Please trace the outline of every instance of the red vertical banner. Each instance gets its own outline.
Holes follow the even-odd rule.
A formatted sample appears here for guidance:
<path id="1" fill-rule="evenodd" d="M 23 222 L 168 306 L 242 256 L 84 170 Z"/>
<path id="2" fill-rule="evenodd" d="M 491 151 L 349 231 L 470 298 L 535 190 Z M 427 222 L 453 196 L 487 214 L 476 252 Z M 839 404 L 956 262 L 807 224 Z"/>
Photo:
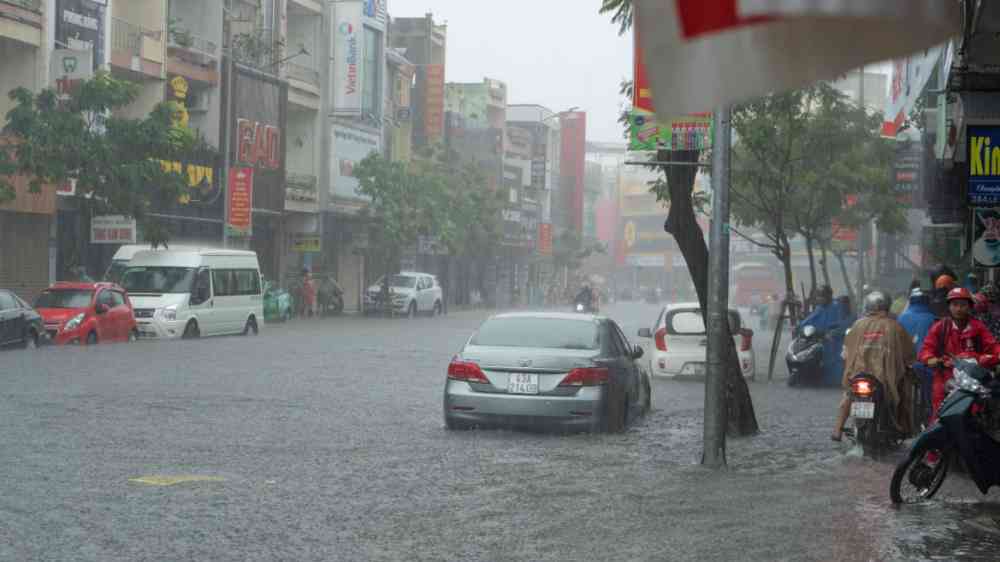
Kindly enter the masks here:
<path id="1" fill-rule="evenodd" d="M 553 242 L 552 235 L 552 225 L 549 223 L 540 223 L 539 226 L 537 249 L 539 255 L 552 255 L 552 246 Z"/>
<path id="2" fill-rule="evenodd" d="M 633 95 L 633 109 L 653 113 L 654 111 L 652 93 L 642 50 L 639 41 L 639 33 L 637 27 L 633 27 L 634 47 L 634 72 Z"/>
<path id="3" fill-rule="evenodd" d="M 445 65 L 426 65 L 425 70 L 425 92 L 424 125 L 425 134 L 427 138 L 440 138 L 444 130 Z"/>
<path id="4" fill-rule="evenodd" d="M 250 236 L 252 232 L 252 213 L 254 169 L 247 167 L 234 167 L 229 170 L 229 177 L 228 196 L 229 206 L 226 223 L 226 228 L 229 235 L 236 236 Z"/>

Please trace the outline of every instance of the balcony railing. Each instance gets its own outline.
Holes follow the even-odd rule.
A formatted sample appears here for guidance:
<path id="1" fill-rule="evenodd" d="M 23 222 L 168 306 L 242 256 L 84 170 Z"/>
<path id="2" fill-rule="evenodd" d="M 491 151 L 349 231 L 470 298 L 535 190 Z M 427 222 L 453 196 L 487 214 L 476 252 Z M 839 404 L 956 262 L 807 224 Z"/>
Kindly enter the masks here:
<path id="1" fill-rule="evenodd" d="M 149 38 L 158 41 L 162 41 L 163 32 L 145 29 L 141 26 L 116 18 L 112 18 L 112 50 L 119 51 L 125 51 L 135 56 L 142 56 L 142 43 L 144 38 Z"/>
<path id="2" fill-rule="evenodd" d="M 195 53 L 203 55 L 212 59 L 217 59 L 219 48 L 218 44 L 193 34 L 188 30 L 174 27 L 169 31 L 168 47 L 182 49 Z"/>
<path id="3" fill-rule="evenodd" d="M 316 69 L 311 67 L 298 64 L 291 62 L 286 63 L 287 75 L 290 78 L 296 79 L 316 86 L 320 86 L 320 80 L 319 71 Z"/>
<path id="4" fill-rule="evenodd" d="M 282 60 L 284 44 L 279 34 L 267 29 L 260 29 L 249 32 L 237 34 L 231 37 L 229 44 L 234 60 L 270 74 L 277 74 L 277 64 Z"/>
<path id="5" fill-rule="evenodd" d="M 32 11 L 39 12 L 41 11 L 41 0 L 0 0 L 0 3 L 12 4 L 12 5 L 21 7 Z"/>

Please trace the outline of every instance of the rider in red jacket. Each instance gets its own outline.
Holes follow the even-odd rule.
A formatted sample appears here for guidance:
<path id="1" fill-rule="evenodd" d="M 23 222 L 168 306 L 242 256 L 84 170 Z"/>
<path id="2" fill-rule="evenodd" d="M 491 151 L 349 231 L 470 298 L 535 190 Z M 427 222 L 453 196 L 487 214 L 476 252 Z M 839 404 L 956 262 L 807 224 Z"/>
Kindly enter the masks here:
<path id="1" fill-rule="evenodd" d="M 946 395 L 946 383 L 953 376 L 952 359 L 962 357 L 975 357 L 981 366 L 991 368 L 1000 361 L 1000 346 L 984 323 L 970 316 L 974 298 L 966 288 L 954 288 L 947 295 L 949 316 L 937 321 L 931 328 L 918 355 L 918 360 L 935 370 L 933 379 L 932 402 L 932 422 L 936 420 L 939 407 Z"/>

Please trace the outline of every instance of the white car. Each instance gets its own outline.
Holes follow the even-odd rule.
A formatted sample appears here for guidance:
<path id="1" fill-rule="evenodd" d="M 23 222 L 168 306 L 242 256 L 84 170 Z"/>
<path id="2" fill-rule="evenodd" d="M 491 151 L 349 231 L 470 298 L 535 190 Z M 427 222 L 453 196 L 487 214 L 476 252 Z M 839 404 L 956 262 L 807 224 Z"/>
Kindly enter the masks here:
<path id="1" fill-rule="evenodd" d="M 416 272 L 402 272 L 389 277 L 389 286 L 392 297 L 394 313 L 403 314 L 411 317 L 421 313 L 436 315 L 442 313 L 443 301 L 443 296 L 441 287 L 434 275 Z M 379 311 L 379 298 L 384 278 L 380 278 L 377 282 L 368 288 L 364 296 L 364 312 L 369 313 Z"/>
<path id="2" fill-rule="evenodd" d="M 651 375 L 660 377 L 701 376 L 705 375 L 707 335 L 700 307 L 697 302 L 672 304 L 663 308 L 652 330 L 646 328 L 639 330 L 639 336 L 653 339 L 655 344 L 649 352 L 650 370 Z M 745 377 L 754 379 L 756 363 L 752 342 L 753 331 L 743 328 L 739 312 L 734 309 L 729 309 L 730 328 L 733 333 L 742 372 Z"/>

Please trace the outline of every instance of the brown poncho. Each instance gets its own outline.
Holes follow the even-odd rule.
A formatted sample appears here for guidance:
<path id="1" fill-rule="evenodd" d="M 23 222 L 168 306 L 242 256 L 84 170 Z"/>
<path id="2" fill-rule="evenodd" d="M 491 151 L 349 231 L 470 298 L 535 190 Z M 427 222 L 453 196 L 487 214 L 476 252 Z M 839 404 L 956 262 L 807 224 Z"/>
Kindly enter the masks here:
<path id="1" fill-rule="evenodd" d="M 913 431 L 912 423 L 913 383 L 907 376 L 909 366 L 913 364 L 916 358 L 912 337 L 906 331 L 897 321 L 882 314 L 878 314 L 860 319 L 851 328 L 844 341 L 844 349 L 846 354 L 843 381 L 844 388 L 850 390 L 850 378 L 860 373 L 869 373 L 878 379 L 882 385 L 891 404 L 896 405 L 895 425 L 900 431 L 909 434 Z"/>

